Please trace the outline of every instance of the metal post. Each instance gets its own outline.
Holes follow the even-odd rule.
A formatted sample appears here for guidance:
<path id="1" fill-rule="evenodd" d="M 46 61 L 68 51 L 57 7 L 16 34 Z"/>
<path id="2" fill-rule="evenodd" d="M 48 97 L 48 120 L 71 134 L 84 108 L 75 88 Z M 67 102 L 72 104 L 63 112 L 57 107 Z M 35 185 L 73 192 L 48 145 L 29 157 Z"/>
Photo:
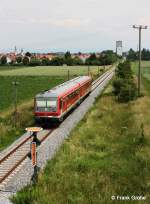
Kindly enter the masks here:
<path id="1" fill-rule="evenodd" d="M 39 127 L 30 127 L 25 129 L 27 130 L 25 131 L 32 132 L 33 139 L 31 143 L 31 151 L 30 149 L 31 154 L 30 152 L 32 162 L 33 170 L 34 170 L 32 178 L 33 183 L 34 185 L 37 181 L 38 177 L 38 173 L 37 158 L 37 146 L 40 145 L 41 142 L 39 141 L 37 137 L 37 133 L 41 131 L 43 129 Z"/>
<path id="2" fill-rule="evenodd" d="M 17 120 L 17 85 L 19 84 L 16 80 L 12 82 L 12 83 L 14 87 L 14 124 L 16 128 Z"/>
<path id="3" fill-rule="evenodd" d="M 68 68 L 68 82 L 70 78 L 70 72 Z"/>
<path id="4" fill-rule="evenodd" d="M 105 58 L 104 60 L 104 72 L 105 70 Z"/>
<path id="5" fill-rule="evenodd" d="M 138 77 L 138 96 L 140 96 L 141 88 L 141 33 L 142 29 L 147 29 L 147 26 L 139 25 L 140 26 L 133 25 L 133 29 L 134 28 L 139 30 L 139 62 Z"/>
<path id="6" fill-rule="evenodd" d="M 139 27 L 139 66 L 138 79 L 138 95 L 140 96 L 141 82 L 141 27 Z"/>
<path id="7" fill-rule="evenodd" d="M 90 74 L 90 67 L 88 65 L 88 77 Z"/>

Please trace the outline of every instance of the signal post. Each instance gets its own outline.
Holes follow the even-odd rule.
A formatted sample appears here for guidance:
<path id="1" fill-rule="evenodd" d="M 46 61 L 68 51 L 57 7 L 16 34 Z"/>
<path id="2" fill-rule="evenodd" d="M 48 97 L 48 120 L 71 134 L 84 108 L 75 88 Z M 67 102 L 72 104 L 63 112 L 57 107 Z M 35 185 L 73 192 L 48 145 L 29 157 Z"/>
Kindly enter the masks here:
<path id="1" fill-rule="evenodd" d="M 42 143 L 38 140 L 37 135 L 37 133 L 41 131 L 43 129 L 40 127 L 28 127 L 30 128 L 26 128 L 26 131 L 31 133 L 31 136 L 33 136 L 33 138 L 31 142 L 30 149 L 30 153 L 31 157 L 32 165 L 34 169 L 34 173 L 32 179 L 34 183 L 36 182 L 37 178 L 37 146 L 41 144 Z"/>

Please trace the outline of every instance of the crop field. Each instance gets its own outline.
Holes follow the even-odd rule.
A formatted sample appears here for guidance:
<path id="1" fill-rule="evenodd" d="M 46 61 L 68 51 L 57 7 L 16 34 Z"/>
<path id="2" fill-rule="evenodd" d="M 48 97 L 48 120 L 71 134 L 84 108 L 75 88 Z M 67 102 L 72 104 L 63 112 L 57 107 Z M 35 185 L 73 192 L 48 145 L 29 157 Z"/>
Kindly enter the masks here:
<path id="1" fill-rule="evenodd" d="M 111 199 L 112 196 L 121 195 L 119 196 L 128 195 L 128 196 L 139 195 L 146 196 L 146 200 L 142 201 L 129 201 L 130 204 L 139 203 L 149 204 L 149 183 L 150 161 L 150 150 L 149 146 L 150 142 L 150 111 L 149 106 L 150 102 L 150 98 L 147 94 L 147 89 L 144 96 L 127 104 L 118 104 L 112 94 L 111 86 L 110 88 L 109 86 L 102 96 L 98 98 L 94 106 L 76 128 L 72 132 L 70 137 L 66 140 L 64 144 L 56 155 L 56 157 L 50 161 L 44 171 L 40 173 L 37 184 L 33 186 L 29 186 L 25 188 L 14 197 L 12 199 L 13 203 L 18 204 L 36 204 L 46 203 L 61 204 L 67 203 L 72 204 L 78 203 L 87 204 L 112 204 L 117 202 Z M 122 203 L 129 203 L 125 201 L 125 202 L 119 201 Z"/>
<path id="2" fill-rule="evenodd" d="M 21 68 L 15 67 L 0 67 L 0 76 L 64 76 L 68 75 L 68 69 L 69 71 L 70 76 L 87 75 L 88 73 L 88 66 L 37 66 L 35 67 L 19 67 Z M 94 66 L 90 66 L 90 73 L 93 75 L 97 75 L 99 71 L 99 69 L 104 68 L 102 67 Z M 107 66 L 105 68 L 107 69 L 111 66 Z"/>

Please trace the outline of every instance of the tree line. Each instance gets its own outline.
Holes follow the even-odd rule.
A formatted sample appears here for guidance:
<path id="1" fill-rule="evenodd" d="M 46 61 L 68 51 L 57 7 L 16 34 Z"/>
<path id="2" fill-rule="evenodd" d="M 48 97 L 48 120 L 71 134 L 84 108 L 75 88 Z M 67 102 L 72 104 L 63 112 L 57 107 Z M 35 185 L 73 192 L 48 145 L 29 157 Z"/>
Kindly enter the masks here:
<path id="1" fill-rule="evenodd" d="M 139 58 L 139 51 L 135 51 L 132 49 L 130 49 L 127 55 L 127 60 L 134 61 L 138 60 Z M 150 50 L 149 49 L 145 49 L 145 47 L 141 52 L 141 56 L 142 60 L 146 61 L 150 61 Z"/>
<path id="2" fill-rule="evenodd" d="M 18 56 L 16 57 L 16 61 L 13 61 L 9 63 L 10 65 L 25 66 L 60 66 L 64 65 L 64 64 L 69 66 L 80 65 L 100 65 L 98 66 L 105 65 L 109 65 L 115 63 L 117 60 L 117 55 L 111 50 L 105 50 L 107 51 L 103 51 L 98 57 L 95 53 L 93 53 L 84 61 L 82 60 L 77 56 L 73 58 L 71 55 L 71 54 L 68 50 L 63 57 L 55 57 L 50 60 L 48 58 L 44 58 L 40 59 L 36 58 L 35 56 L 28 52 L 24 55 L 26 56 Z M 1 57 L 0 62 L 1 65 L 6 65 L 7 63 L 7 58 L 5 55 Z"/>

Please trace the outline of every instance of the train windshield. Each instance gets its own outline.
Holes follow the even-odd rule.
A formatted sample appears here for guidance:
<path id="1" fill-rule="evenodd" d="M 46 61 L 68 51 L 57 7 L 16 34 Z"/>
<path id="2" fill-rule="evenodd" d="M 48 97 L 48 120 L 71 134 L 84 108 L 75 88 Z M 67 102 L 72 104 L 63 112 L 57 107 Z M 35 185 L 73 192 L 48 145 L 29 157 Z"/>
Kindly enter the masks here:
<path id="1" fill-rule="evenodd" d="M 57 108 L 57 98 L 52 97 L 50 98 L 36 98 L 36 102 L 37 110 L 42 111 L 55 112 Z"/>

